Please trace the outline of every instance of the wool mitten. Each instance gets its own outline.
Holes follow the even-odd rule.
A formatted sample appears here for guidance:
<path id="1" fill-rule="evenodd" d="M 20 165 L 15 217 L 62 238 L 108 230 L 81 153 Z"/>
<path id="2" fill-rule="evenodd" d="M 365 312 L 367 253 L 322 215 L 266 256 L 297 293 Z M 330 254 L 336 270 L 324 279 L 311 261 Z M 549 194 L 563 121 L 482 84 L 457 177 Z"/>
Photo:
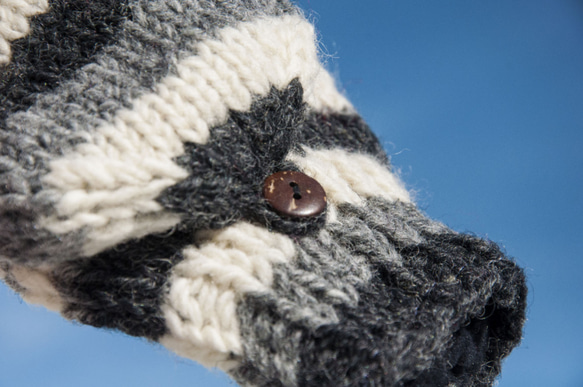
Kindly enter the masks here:
<path id="1" fill-rule="evenodd" d="M 28 302 L 40 304 L 80 323 L 116 330 L 158 342 L 182 356 L 225 371 L 242 386 L 490 386 L 500 371 L 501 360 L 519 343 L 525 316 L 526 287 L 523 271 L 492 242 L 451 230 L 420 212 L 392 169 L 379 141 L 343 95 L 320 62 L 313 27 L 292 3 L 284 0 L 0 0 L 0 277 Z"/>

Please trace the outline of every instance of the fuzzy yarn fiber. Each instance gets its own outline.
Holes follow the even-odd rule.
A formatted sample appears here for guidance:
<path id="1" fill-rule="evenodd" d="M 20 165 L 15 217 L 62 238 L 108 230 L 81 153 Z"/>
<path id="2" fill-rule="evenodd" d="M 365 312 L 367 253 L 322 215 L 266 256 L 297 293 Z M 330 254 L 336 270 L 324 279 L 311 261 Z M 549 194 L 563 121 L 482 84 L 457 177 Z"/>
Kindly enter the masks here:
<path id="1" fill-rule="evenodd" d="M 500 371 L 501 361 L 520 342 L 525 316 L 526 285 L 523 271 L 492 242 L 453 231 L 420 213 L 396 175 L 376 137 L 342 94 L 319 60 L 313 27 L 293 4 L 285 0 L 0 0 L 0 277 L 28 302 L 41 304 L 71 320 L 157 341 L 182 356 L 225 371 L 242 386 L 490 386 Z M 282 170 L 300 171 L 318 181 L 326 191 L 327 209 L 322 215 L 292 219 L 273 211 L 261 194 L 266 177 Z"/>

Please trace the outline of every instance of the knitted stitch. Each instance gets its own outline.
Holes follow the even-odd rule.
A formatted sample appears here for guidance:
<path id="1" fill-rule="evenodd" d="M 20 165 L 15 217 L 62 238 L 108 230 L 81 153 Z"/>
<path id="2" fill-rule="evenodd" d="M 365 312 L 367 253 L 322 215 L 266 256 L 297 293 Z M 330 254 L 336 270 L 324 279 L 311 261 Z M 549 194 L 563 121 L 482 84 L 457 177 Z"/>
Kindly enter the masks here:
<path id="1" fill-rule="evenodd" d="M 429 219 L 416 208 L 373 133 L 334 84 L 318 58 L 313 28 L 288 0 L 39 1 L 3 0 L 0 6 L 0 190 L 0 277 L 28 302 L 43 305 L 69 319 L 157 341 L 182 356 L 225 370 L 242 386 L 354 386 L 491 385 L 500 371 L 501 360 L 519 343 L 524 320 L 526 292 L 524 273 L 493 243 L 453 231 Z M 274 212 L 262 195 L 262 184 L 269 175 L 282 170 L 299 171 L 317 180 L 326 192 L 327 210 L 317 216 L 293 219 Z"/>
<path id="2" fill-rule="evenodd" d="M 10 47 L 10 41 L 16 40 L 26 36 L 29 32 L 29 24 L 27 18 L 46 11 L 48 7 L 47 0 L 4 0 L 0 6 L 0 65 L 9 61 L 11 52 Z"/>

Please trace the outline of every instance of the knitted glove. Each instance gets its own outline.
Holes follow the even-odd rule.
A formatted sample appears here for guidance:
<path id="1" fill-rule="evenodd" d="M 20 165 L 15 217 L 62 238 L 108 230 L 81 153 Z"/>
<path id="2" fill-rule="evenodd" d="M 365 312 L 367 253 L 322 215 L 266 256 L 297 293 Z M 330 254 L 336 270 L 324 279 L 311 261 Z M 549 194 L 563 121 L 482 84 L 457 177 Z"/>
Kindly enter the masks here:
<path id="1" fill-rule="evenodd" d="M 523 272 L 491 242 L 455 232 L 421 214 L 395 175 L 377 139 L 343 96 L 319 61 L 313 28 L 287 0 L 3 0 L 0 4 L 0 277 L 28 302 L 38 303 L 80 322 L 154 340 L 183 356 L 224 370 L 244 386 L 401 386 L 492 385 L 503 359 L 519 342 L 525 314 L 526 287 Z"/>

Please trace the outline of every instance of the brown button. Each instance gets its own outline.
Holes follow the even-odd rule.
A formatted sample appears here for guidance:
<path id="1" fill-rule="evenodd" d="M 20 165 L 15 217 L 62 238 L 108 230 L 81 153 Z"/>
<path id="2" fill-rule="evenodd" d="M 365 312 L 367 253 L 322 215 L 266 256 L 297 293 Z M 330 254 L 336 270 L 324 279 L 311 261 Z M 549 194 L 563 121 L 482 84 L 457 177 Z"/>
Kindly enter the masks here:
<path id="1" fill-rule="evenodd" d="M 315 216 L 321 214 L 326 208 L 326 194 L 322 186 L 314 179 L 300 172 L 290 171 L 282 171 L 271 175 L 265 180 L 263 188 L 263 195 L 275 211 L 285 216 L 302 218 Z"/>

